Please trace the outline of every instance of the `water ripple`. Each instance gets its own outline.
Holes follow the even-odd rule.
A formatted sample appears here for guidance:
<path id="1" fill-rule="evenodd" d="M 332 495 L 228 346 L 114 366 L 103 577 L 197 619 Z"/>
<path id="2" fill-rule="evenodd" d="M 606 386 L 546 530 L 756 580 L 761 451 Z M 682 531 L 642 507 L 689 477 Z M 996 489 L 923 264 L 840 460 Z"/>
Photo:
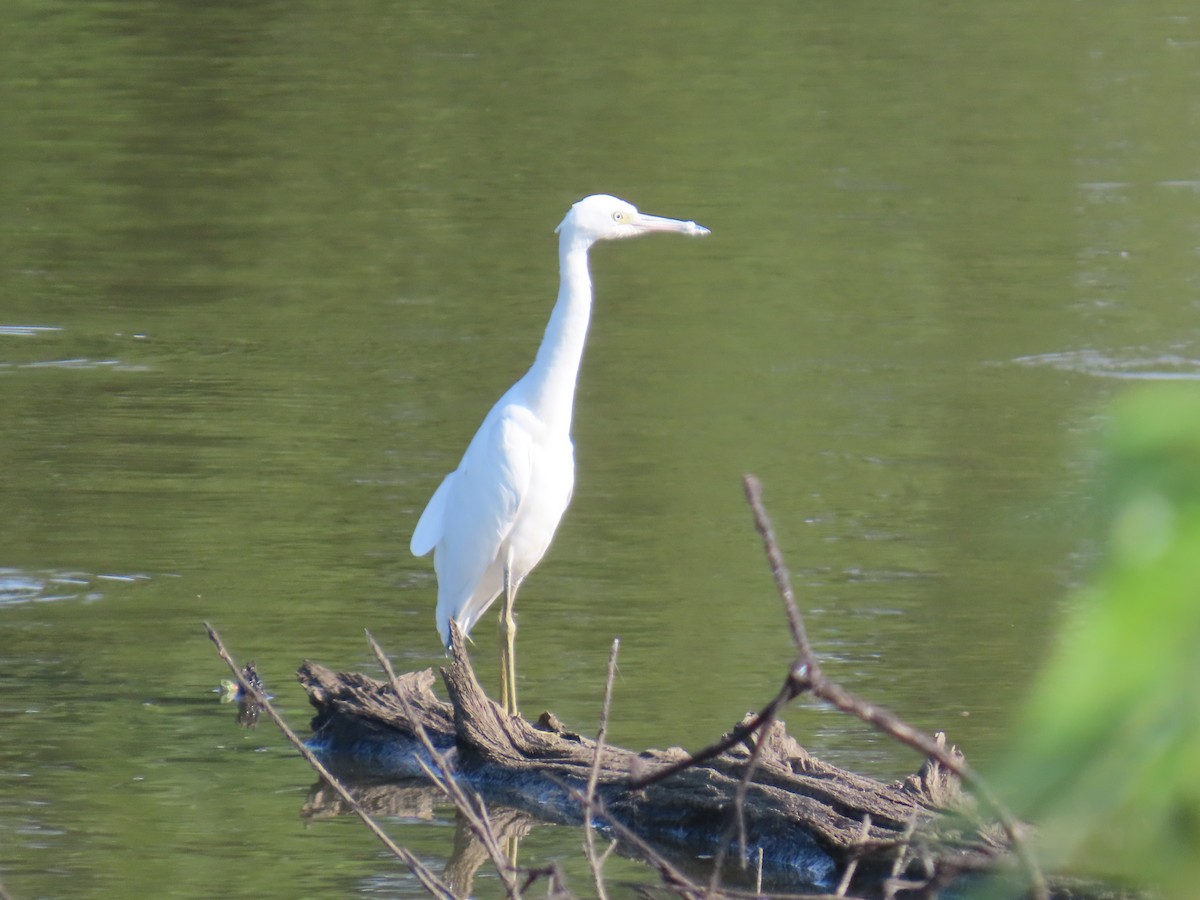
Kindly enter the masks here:
<path id="1" fill-rule="evenodd" d="M 67 600 L 81 600 L 85 602 L 94 602 L 103 598 L 105 583 L 134 583 L 149 580 L 150 576 L 145 574 L 93 574 L 78 572 L 29 572 L 9 567 L 0 567 L 0 608 L 28 603 L 53 602 Z"/>
<path id="2" fill-rule="evenodd" d="M 53 332 L 63 330 L 58 326 L 18 325 L 0 325 L 0 336 L 31 336 L 47 332 Z"/>
<path id="3" fill-rule="evenodd" d="M 150 367 L 145 365 L 125 363 L 117 359 L 93 359 L 80 357 L 37 361 L 19 364 L 7 363 L 0 363 L 0 368 L 33 369 L 63 369 L 76 370 L 105 369 L 113 371 L 132 372 L 150 371 Z"/>
<path id="4" fill-rule="evenodd" d="M 1045 367 L 1098 377 L 1128 380 L 1173 381 L 1200 381 L 1200 360 L 1175 354 L 1121 358 L 1093 349 L 1085 349 L 1019 357 L 1013 360 L 1015 364 L 1033 367 Z"/>

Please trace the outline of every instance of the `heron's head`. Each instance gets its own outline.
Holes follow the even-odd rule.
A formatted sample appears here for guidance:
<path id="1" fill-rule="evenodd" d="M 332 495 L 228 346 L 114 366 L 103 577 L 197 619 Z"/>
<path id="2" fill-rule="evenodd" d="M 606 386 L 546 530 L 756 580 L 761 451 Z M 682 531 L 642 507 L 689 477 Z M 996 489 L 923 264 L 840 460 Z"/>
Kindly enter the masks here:
<path id="1" fill-rule="evenodd" d="M 595 241 L 625 238 L 656 232 L 672 232 L 696 236 L 709 234 L 709 230 L 691 221 L 684 221 L 641 213 L 634 205 L 613 196 L 600 194 L 589 196 L 575 203 L 555 231 L 566 238 L 582 241 L 589 245 Z"/>

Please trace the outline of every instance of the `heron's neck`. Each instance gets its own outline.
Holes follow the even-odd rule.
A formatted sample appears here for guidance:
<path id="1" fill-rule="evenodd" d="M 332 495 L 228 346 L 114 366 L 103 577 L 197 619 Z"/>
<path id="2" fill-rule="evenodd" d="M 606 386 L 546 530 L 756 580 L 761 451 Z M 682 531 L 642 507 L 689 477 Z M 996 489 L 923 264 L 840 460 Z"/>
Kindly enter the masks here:
<path id="1" fill-rule="evenodd" d="M 588 267 L 588 243 L 575 240 L 565 234 L 560 237 L 560 286 L 558 296 L 534 363 L 527 376 L 531 393 L 530 404 L 539 417 L 551 427 L 562 428 L 569 431 L 576 383 L 589 323 L 592 299 L 592 288 Z"/>

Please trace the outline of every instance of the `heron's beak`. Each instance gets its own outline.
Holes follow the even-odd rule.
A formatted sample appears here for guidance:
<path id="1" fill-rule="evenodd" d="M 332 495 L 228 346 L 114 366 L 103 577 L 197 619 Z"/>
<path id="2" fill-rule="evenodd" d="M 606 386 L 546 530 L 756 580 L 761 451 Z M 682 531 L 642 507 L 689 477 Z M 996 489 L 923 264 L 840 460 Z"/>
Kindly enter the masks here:
<path id="1" fill-rule="evenodd" d="M 701 236 L 710 234 L 710 230 L 692 221 L 686 221 L 639 213 L 634 224 L 640 233 L 665 232 L 671 232 L 694 236 Z"/>

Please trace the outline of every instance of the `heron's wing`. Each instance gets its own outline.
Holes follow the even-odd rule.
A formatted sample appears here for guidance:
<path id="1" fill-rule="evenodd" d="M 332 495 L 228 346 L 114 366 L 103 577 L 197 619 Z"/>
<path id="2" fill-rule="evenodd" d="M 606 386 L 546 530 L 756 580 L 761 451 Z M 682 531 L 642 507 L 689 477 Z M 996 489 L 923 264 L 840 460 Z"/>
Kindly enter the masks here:
<path id="1" fill-rule="evenodd" d="M 436 546 L 442 535 L 447 498 L 451 491 L 451 485 L 456 473 L 451 471 L 443 480 L 425 507 L 414 530 L 410 543 L 410 550 L 414 556 L 425 556 Z"/>
<path id="2" fill-rule="evenodd" d="M 500 558 L 502 547 L 512 529 L 527 494 L 532 475 L 533 437 L 524 419 L 531 414 L 521 407 L 499 407 L 485 422 L 469 446 L 448 488 L 443 510 L 441 534 L 435 559 L 439 583 L 438 624 L 455 617 L 467 630 L 495 598 L 501 588 L 504 559 Z"/>

